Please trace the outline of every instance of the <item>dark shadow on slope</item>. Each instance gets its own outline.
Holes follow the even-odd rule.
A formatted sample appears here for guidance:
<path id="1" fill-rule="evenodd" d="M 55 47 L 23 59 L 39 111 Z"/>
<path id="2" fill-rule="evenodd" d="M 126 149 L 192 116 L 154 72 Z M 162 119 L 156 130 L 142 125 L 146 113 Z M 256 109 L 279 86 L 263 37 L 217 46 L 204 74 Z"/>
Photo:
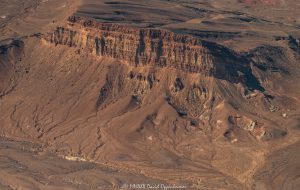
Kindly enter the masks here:
<path id="1" fill-rule="evenodd" d="M 253 64 L 256 67 L 262 71 L 265 72 L 269 71 L 270 72 L 280 72 L 280 73 L 288 75 L 289 73 L 286 66 L 283 65 L 290 61 L 288 61 L 283 48 L 282 47 L 274 46 L 264 45 L 256 48 L 247 53 L 247 57 Z"/>
<path id="2" fill-rule="evenodd" d="M 253 75 L 250 63 L 251 61 L 245 56 L 241 54 L 238 54 L 228 48 L 225 47 L 212 42 L 204 41 L 202 43 L 209 51 L 209 52 L 213 57 L 214 65 L 214 69 L 213 74 L 215 78 L 226 80 L 232 83 L 238 83 L 240 82 L 244 84 L 251 90 L 258 90 L 264 92 L 265 90 L 261 85 L 257 78 Z"/>
<path id="3" fill-rule="evenodd" d="M 295 52 L 299 55 L 300 55 L 300 40 L 292 36 L 289 36 L 288 43 L 289 47 Z"/>

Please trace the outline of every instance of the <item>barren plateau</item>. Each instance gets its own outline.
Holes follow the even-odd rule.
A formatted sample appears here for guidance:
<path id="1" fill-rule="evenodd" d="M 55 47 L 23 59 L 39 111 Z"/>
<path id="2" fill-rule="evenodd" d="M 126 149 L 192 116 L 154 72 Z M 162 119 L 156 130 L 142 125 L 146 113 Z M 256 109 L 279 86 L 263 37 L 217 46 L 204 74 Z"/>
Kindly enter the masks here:
<path id="1" fill-rule="evenodd" d="M 300 2 L 288 0 L 117 0 L 0 0 L 0 176 L 0 190 L 67 189 L 91 190 L 96 189 L 142 189 L 160 189 L 241 190 L 297 190 L 300 186 L 300 22 Z"/>

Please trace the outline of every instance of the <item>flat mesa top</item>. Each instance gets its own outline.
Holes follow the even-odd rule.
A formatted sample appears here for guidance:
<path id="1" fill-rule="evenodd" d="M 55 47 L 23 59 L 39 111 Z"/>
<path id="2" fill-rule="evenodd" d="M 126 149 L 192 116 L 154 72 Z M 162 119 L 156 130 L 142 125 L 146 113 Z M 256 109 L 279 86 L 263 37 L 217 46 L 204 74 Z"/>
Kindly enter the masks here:
<path id="1" fill-rule="evenodd" d="M 74 15 L 92 18 L 103 23 L 113 23 L 144 28 L 160 28 L 171 30 L 177 33 L 182 33 L 194 35 L 203 39 L 214 41 L 241 51 L 261 44 L 272 43 L 274 37 L 279 36 L 287 36 L 292 33 L 293 35 L 300 36 L 299 27 L 300 29 L 300 14 L 299 12 L 300 4 L 294 1 L 286 0 L 261 1 L 257 0 L 226 0 L 222 1 L 216 0 L 209 1 L 201 0 L 196 1 L 182 0 L 165 1 L 163 0 L 141 0 L 137 1 L 131 0 L 118 1 L 94 0 L 85 0 Z"/>

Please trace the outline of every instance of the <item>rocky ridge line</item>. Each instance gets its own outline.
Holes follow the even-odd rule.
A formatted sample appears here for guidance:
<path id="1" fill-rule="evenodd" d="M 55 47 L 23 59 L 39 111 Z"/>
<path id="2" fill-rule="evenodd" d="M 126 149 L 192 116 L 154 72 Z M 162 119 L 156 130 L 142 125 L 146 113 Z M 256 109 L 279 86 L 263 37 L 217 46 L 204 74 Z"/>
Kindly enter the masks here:
<path id="1" fill-rule="evenodd" d="M 201 40 L 194 36 L 175 33 L 167 30 L 147 28 L 139 28 L 109 23 L 101 23 L 94 20 L 76 16 L 69 17 L 67 26 L 59 27 L 52 33 L 45 35 L 44 39 L 49 42 L 56 45 L 67 45 L 76 48 L 78 53 L 85 52 L 98 56 L 103 56 L 110 57 L 137 67 L 142 66 L 170 67 L 192 73 L 200 73 L 206 76 L 213 76 L 217 78 L 224 79 L 236 83 L 241 82 L 246 84 L 249 81 L 253 82 L 253 77 L 249 61 L 242 56 L 234 52 L 227 48 L 214 43 Z"/>

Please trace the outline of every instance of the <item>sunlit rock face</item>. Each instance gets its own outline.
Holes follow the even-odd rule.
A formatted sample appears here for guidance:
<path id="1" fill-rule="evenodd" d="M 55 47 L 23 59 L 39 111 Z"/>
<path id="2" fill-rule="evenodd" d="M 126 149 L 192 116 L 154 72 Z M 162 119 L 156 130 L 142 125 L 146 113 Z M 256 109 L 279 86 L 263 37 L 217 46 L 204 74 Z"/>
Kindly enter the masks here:
<path id="1" fill-rule="evenodd" d="M 98 56 L 110 57 L 136 67 L 169 67 L 192 73 L 200 73 L 206 76 L 211 76 L 237 83 L 239 82 L 246 83 L 254 82 L 253 86 L 259 86 L 253 78 L 249 62 L 245 57 L 239 55 L 227 48 L 211 42 L 203 41 L 198 38 L 189 35 L 179 34 L 167 30 L 155 29 L 136 28 L 117 24 L 100 23 L 90 19 L 73 16 L 69 18 L 69 22 L 67 26 L 59 27 L 52 33 L 45 36 L 46 40 L 57 45 L 65 45 L 76 48 L 78 53 L 83 52 Z"/>

